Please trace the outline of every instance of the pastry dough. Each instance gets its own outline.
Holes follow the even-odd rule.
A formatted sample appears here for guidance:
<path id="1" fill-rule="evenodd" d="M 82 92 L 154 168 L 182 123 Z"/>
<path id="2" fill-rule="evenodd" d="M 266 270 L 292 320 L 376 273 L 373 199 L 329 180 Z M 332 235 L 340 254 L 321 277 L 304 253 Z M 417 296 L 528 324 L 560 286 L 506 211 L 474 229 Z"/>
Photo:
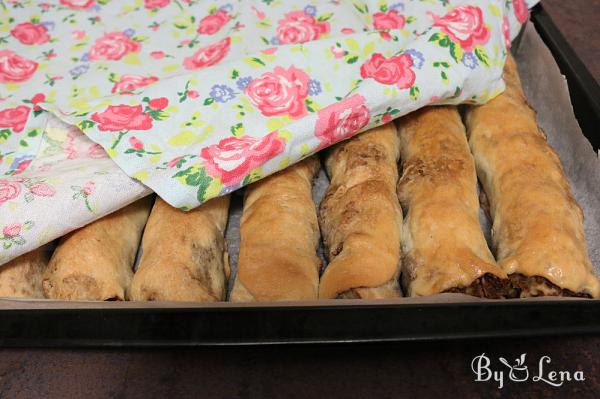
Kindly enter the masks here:
<path id="1" fill-rule="evenodd" d="M 122 209 L 100 219 L 63 237 L 54 253 L 44 276 L 43 287 L 47 298 L 73 300 L 125 300 L 133 273 L 132 268 L 145 224 L 152 205 L 152 197 L 146 197 Z"/>
<path id="2" fill-rule="evenodd" d="M 319 162 L 315 157 L 311 157 L 280 172 L 256 182 L 246 188 L 243 213 L 241 221 L 240 234 L 241 238 L 237 274 L 230 298 L 232 302 L 299 300 L 317 299 L 320 263 L 317 253 L 319 238 L 319 230 L 315 206 L 311 193 L 312 183 L 319 168 Z"/>
<path id="3" fill-rule="evenodd" d="M 521 87 L 515 62 L 509 55 L 504 72 L 506 91 L 485 105 L 468 107 L 466 118 L 470 145 L 475 158 L 478 175 L 486 194 L 493 223 L 493 240 L 497 261 L 510 277 L 519 296 L 556 295 L 584 295 L 598 297 L 600 293 L 600 283 L 593 273 L 591 263 L 588 257 L 583 225 L 583 213 L 573 197 L 557 155 L 548 144 L 543 133 L 536 124 L 535 112 L 528 105 Z"/>
<path id="4" fill-rule="evenodd" d="M 403 261 L 402 278 L 404 291 L 410 296 L 432 295 L 443 292 L 463 292 L 473 295 L 497 298 L 506 296 L 508 282 L 506 274 L 497 265 L 488 247 L 479 223 L 479 207 L 475 167 L 469 148 L 464 127 L 456 107 L 448 106 L 423 108 L 399 119 L 400 155 L 404 171 L 398 185 L 398 194 L 405 216 L 402 241 Z"/>
<path id="5" fill-rule="evenodd" d="M 47 267 L 51 252 L 47 245 L 37 249 L 16 258 L 0 267 L 0 297 L 18 297 L 43 298 L 42 280 L 43 274 Z"/>
<path id="6" fill-rule="evenodd" d="M 224 232 L 227 223 L 229 196 L 214 198 L 194 210 L 185 212 L 171 206 L 161 199 L 157 198 L 144 231 L 141 249 L 142 253 L 140 263 L 132 281 L 131 290 L 131 300 L 208 301 L 221 301 L 225 299 L 227 278 L 229 273 Z"/>
<path id="7" fill-rule="evenodd" d="M 375 298 L 396 297 L 401 295 L 399 286 L 400 248 L 402 213 L 396 194 L 398 150 L 398 138 L 394 124 L 388 124 L 363 133 L 332 148 L 326 159 L 326 166 L 331 183 L 320 206 L 320 223 L 328 256 L 330 262 L 320 279 L 319 298 Z"/>

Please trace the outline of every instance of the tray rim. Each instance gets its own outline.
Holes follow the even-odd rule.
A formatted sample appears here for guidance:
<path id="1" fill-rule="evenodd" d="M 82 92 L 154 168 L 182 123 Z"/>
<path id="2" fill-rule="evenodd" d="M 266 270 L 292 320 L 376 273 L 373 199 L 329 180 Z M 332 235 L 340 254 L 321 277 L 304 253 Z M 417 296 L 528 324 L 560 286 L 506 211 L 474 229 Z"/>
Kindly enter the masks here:
<path id="1" fill-rule="evenodd" d="M 473 300 L 449 303 L 349 303 L 340 300 L 334 304 L 271 304 L 231 306 L 92 308 L 65 309 L 61 308 L 0 309 L 0 347 L 138 347 L 309 344 L 471 339 L 573 334 L 600 334 L 600 301 L 586 299 L 520 300 Z M 538 4 L 533 8 L 531 20 L 567 78 L 574 108 L 583 131 L 596 150 L 600 144 L 600 136 L 591 127 L 600 125 L 600 86 L 564 38 L 542 6 Z M 383 332 L 364 328 L 367 320 L 378 318 L 383 311 L 389 324 Z M 218 336 L 221 330 L 203 322 L 211 318 L 242 335 L 232 337 Z M 448 329 L 447 319 L 461 317 L 467 324 L 466 328 L 455 330 Z M 352 330 L 346 335 L 336 334 L 346 323 L 360 323 L 361 330 Z M 339 325 L 332 325 L 329 318 L 334 311 Z M 300 329 L 307 324 L 314 329 L 311 335 Z M 401 324 L 413 322 L 414 329 L 403 329 Z M 424 317 L 431 313 L 439 313 L 435 320 Z M 281 332 L 283 326 L 292 330 Z M 264 320 L 267 313 L 274 317 Z M 188 332 L 187 336 L 176 333 Z M 146 335 L 145 327 L 151 335 Z"/>

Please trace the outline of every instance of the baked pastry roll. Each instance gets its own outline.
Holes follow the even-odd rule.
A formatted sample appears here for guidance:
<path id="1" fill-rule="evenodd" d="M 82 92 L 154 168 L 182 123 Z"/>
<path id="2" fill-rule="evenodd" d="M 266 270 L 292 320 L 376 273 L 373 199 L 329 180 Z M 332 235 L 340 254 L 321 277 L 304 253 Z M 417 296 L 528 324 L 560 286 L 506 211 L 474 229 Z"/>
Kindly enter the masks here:
<path id="1" fill-rule="evenodd" d="M 464 127 L 456 107 L 450 106 L 425 107 L 399 119 L 400 157 L 402 161 L 403 173 L 398 185 L 398 195 L 403 210 L 406 214 L 403 227 L 402 247 L 403 257 L 402 276 L 404 292 L 410 296 L 430 295 L 445 292 L 460 292 L 483 297 L 499 298 L 506 296 L 508 282 L 506 274 L 497 265 L 488 247 L 479 222 L 479 206 L 475 166 L 469 148 Z"/>
<path id="2" fill-rule="evenodd" d="M 598 297 L 600 293 L 600 283 L 594 275 L 588 255 L 583 226 L 583 213 L 574 199 L 557 155 L 548 144 L 543 133 L 537 125 L 534 110 L 528 106 L 521 85 L 515 61 L 509 56 L 504 70 L 505 92 L 484 105 L 468 107 L 466 118 L 469 141 L 475 160 L 478 175 L 486 195 L 493 224 L 493 243 L 497 261 L 510 277 L 518 296 L 560 295 Z"/>
<path id="3" fill-rule="evenodd" d="M 42 283 L 43 274 L 47 267 L 51 252 L 47 245 L 20 256 L 1 266 L 0 267 L 0 297 L 15 297 L 44 298 Z"/>
<path id="4" fill-rule="evenodd" d="M 319 163 L 316 157 L 311 157 L 282 171 L 254 183 L 246 188 L 243 213 L 240 226 L 240 247 L 236 278 L 230 297 L 231 302 L 301 300 L 316 299 L 318 291 L 320 260 L 317 254 L 319 239 L 319 230 L 315 206 L 311 191 L 313 181 L 319 169 Z"/>
<path id="5" fill-rule="evenodd" d="M 149 196 L 133 203 L 124 208 L 102 218 L 63 237 L 55 251 L 44 275 L 43 286 L 46 297 L 54 299 L 75 300 L 125 300 L 133 274 L 132 269 L 144 226 L 147 220 L 152 204 L 152 198 Z"/>
<path id="6" fill-rule="evenodd" d="M 157 198 L 144 231 L 141 248 L 141 258 L 138 268 L 133 277 L 130 296 L 132 300 L 205 301 L 221 301 L 225 299 L 227 279 L 229 272 L 224 232 L 227 222 L 229 203 L 229 196 L 214 198 L 194 210 L 185 212 L 171 206 L 161 199 Z"/>
<path id="7" fill-rule="evenodd" d="M 398 138 L 394 124 L 386 124 L 338 144 L 328 153 L 325 164 L 331 183 L 320 206 L 320 223 L 329 262 L 320 280 L 319 298 L 377 298 L 396 297 L 401 295 L 399 286 L 400 248 L 402 213 L 396 194 L 398 150 Z"/>

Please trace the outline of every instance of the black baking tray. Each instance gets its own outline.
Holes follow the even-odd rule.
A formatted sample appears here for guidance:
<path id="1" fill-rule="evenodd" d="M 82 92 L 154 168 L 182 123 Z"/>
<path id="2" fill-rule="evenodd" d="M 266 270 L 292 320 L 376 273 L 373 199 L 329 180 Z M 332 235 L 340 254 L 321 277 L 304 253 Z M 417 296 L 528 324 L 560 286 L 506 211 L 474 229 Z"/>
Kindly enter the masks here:
<path id="1" fill-rule="evenodd" d="M 556 299 L 552 300 L 500 301 L 479 301 L 456 303 L 383 303 L 369 304 L 353 301 L 340 301 L 333 305 L 293 305 L 287 304 L 157 308 L 50 309 L 0 310 L 0 347 L 127 347 L 190 346 L 296 344 L 407 341 L 600 333 L 600 300 Z M 540 4 L 532 11 L 532 19 L 540 35 L 552 52 L 568 82 L 574 110 L 584 133 L 597 151 L 600 144 L 600 135 L 596 129 L 600 124 L 600 87 L 567 43 Z"/>

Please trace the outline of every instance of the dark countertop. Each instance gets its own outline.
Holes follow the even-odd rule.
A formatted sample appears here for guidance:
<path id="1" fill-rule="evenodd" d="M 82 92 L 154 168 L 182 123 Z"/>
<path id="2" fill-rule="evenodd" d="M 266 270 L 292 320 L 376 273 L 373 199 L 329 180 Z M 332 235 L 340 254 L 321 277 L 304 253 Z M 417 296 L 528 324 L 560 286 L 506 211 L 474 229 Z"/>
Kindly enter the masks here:
<path id="1" fill-rule="evenodd" d="M 543 7 L 550 15 L 555 23 L 560 29 L 579 57 L 584 63 L 596 80 L 600 82 L 600 41 L 595 38 L 600 26 L 600 0 L 542 0 Z"/>
<path id="2" fill-rule="evenodd" d="M 289 398 L 329 397 L 368 398 L 441 397 L 451 395 L 459 397 L 514 398 L 521 397 L 532 398 L 563 397 L 596 398 L 600 389 L 600 336 L 552 337 L 531 339 L 491 340 L 370 345 L 268 347 L 258 348 L 217 348 L 134 350 L 49 350 L 0 349 L 0 398 L 72 397 L 109 398 L 221 397 L 226 398 L 282 397 Z M 545 8 L 596 79 L 600 82 L 600 41 L 594 39 L 600 17 L 600 0 L 542 0 Z M 552 360 L 545 370 L 583 370 L 586 382 L 568 382 L 557 388 L 538 382 L 517 383 L 507 382 L 501 391 L 493 382 L 475 382 L 471 367 L 472 357 L 485 353 L 498 365 L 498 357 L 503 356 L 512 363 L 521 353 L 527 353 L 526 363 L 532 374 L 537 373 L 539 358 L 547 354 Z"/>

